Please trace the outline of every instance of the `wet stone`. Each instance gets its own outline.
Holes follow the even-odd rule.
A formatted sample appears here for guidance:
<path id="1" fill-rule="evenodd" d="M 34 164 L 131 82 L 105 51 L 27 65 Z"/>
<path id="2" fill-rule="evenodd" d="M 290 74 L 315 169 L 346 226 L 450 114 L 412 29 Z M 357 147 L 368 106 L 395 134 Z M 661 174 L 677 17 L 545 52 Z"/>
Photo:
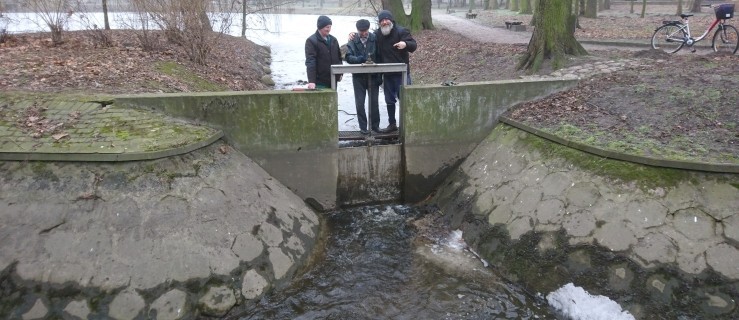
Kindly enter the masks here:
<path id="1" fill-rule="evenodd" d="M 634 273 L 625 263 L 614 265 L 609 267 L 608 276 L 608 280 L 609 288 L 618 291 L 622 292 L 626 292 L 631 291 L 631 284 L 634 278 Z"/>
<path id="2" fill-rule="evenodd" d="M 248 270 L 245 275 L 242 282 L 242 288 L 241 292 L 243 296 L 247 299 L 255 299 L 261 295 L 268 284 L 267 280 L 254 270 Z"/>
<path id="3" fill-rule="evenodd" d="M 75 300 L 68 303 L 64 310 L 67 314 L 80 319 L 87 319 L 90 313 L 90 309 L 86 301 L 87 300 Z"/>
<path id="4" fill-rule="evenodd" d="M 676 230 L 691 240 L 701 240 L 713 237 L 715 233 L 714 228 L 715 220 L 701 211 L 691 207 L 690 209 L 682 210 L 674 214 L 672 224 Z"/>
<path id="5" fill-rule="evenodd" d="M 236 298 L 232 289 L 225 286 L 221 286 L 217 287 L 211 287 L 203 297 L 199 301 L 202 312 L 206 315 L 220 317 L 225 315 L 236 303 Z"/>
<path id="6" fill-rule="evenodd" d="M 706 263 L 718 272 L 727 277 L 733 279 L 739 279 L 739 260 L 739 249 L 731 245 L 725 243 L 721 243 L 708 249 L 706 252 Z"/>
<path id="7" fill-rule="evenodd" d="M 157 320 L 174 320 L 181 319 L 187 312 L 187 294 L 181 290 L 173 289 L 161 296 L 152 303 L 150 308 L 150 312 L 155 311 Z"/>
<path id="8" fill-rule="evenodd" d="M 568 270 L 572 272 L 577 273 L 583 272 L 592 269 L 592 263 L 590 255 L 586 252 L 582 250 L 578 250 L 568 255 L 568 258 L 565 264 Z"/>
<path id="9" fill-rule="evenodd" d="M 648 234 L 638 242 L 634 249 L 634 253 L 646 263 L 652 263 L 656 262 L 663 263 L 669 263 L 675 261 L 677 254 L 677 249 L 669 237 L 661 233 L 652 233 Z"/>
<path id="10" fill-rule="evenodd" d="M 567 190 L 565 196 L 568 210 L 574 211 L 573 206 L 579 208 L 588 208 L 592 206 L 597 200 L 600 196 L 597 187 L 591 183 L 587 182 L 579 182 Z"/>
<path id="11" fill-rule="evenodd" d="M 119 293 L 113 300 L 109 309 L 109 316 L 119 320 L 130 320 L 136 318 L 141 312 L 145 306 L 145 301 L 140 295 L 131 289 L 127 289 Z"/>
<path id="12" fill-rule="evenodd" d="M 674 290 L 679 286 L 677 279 L 668 278 L 659 274 L 657 274 L 652 276 L 647 279 L 647 289 L 655 299 L 661 301 L 666 304 L 672 303 L 673 294 Z"/>
<path id="13" fill-rule="evenodd" d="M 282 249 L 277 247 L 272 247 L 268 249 L 269 257 L 270 262 L 271 262 L 275 277 L 278 280 L 283 278 L 294 263 L 290 257 L 284 253 Z"/>
<path id="14" fill-rule="evenodd" d="M 280 229 L 269 223 L 264 223 L 260 225 L 259 234 L 260 238 L 264 241 L 264 243 L 271 247 L 275 247 L 280 245 L 282 243 L 283 239 L 282 231 Z"/>
<path id="15" fill-rule="evenodd" d="M 48 309 L 41 299 L 37 299 L 31 309 L 22 315 L 22 320 L 27 320 L 44 319 L 48 313 Z"/>
<path id="16" fill-rule="evenodd" d="M 705 302 L 700 306 L 706 314 L 715 316 L 719 316 L 727 314 L 734 310 L 736 307 L 736 302 L 728 295 L 721 292 L 717 292 L 713 293 L 705 292 L 704 294 L 705 298 Z"/>

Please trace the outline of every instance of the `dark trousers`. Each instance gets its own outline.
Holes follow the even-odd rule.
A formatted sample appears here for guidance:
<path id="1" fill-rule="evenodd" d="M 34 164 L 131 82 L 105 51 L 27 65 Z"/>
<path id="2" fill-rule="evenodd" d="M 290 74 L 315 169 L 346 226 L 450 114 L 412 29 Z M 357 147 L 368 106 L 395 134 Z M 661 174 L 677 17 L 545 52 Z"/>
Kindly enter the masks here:
<path id="1" fill-rule="evenodd" d="M 383 87 L 385 100 L 387 107 L 388 116 L 388 120 L 389 124 L 397 124 L 397 121 L 395 117 L 396 103 L 398 99 L 399 95 L 400 88 L 402 83 L 402 73 L 387 73 L 383 75 Z M 410 73 L 408 73 L 407 78 L 407 84 L 410 85 L 411 83 Z"/>
<path id="2" fill-rule="evenodd" d="M 360 130 L 367 130 L 367 118 L 365 110 L 365 99 L 368 91 L 369 93 L 369 103 L 371 123 L 371 129 L 377 131 L 379 130 L 380 117 L 379 112 L 379 104 L 378 100 L 379 92 L 379 81 L 370 81 L 370 74 L 353 74 L 352 79 L 355 98 L 355 104 Z"/>

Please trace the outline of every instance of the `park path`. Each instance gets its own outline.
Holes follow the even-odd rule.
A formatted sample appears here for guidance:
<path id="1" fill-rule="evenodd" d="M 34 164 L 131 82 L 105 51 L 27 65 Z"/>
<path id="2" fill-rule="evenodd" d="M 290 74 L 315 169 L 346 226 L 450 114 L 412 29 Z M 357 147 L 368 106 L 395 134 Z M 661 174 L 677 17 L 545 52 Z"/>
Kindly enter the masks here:
<path id="1" fill-rule="evenodd" d="M 438 24 L 437 27 L 442 27 L 466 37 L 472 40 L 485 43 L 520 44 L 528 44 L 532 33 L 529 31 L 513 31 L 503 28 L 496 28 L 483 25 L 473 22 L 472 20 L 448 14 L 440 13 L 433 13 L 432 17 L 434 24 Z"/>

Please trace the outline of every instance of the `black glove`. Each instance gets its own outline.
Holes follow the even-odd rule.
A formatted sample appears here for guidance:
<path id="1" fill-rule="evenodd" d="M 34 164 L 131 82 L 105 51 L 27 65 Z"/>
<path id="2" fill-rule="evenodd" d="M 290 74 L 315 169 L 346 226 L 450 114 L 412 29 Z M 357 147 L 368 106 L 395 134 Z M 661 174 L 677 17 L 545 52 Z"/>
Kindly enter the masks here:
<path id="1" fill-rule="evenodd" d="M 364 55 L 361 55 L 357 56 L 357 59 L 358 63 L 363 63 L 367 61 L 366 57 Z"/>

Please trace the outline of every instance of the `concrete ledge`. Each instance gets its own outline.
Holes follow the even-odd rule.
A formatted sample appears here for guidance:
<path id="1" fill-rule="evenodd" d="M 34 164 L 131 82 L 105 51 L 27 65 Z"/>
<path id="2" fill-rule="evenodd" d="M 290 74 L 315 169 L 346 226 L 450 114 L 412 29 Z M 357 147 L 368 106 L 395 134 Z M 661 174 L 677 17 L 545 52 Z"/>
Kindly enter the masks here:
<path id="1" fill-rule="evenodd" d="M 200 141 L 179 147 L 168 149 L 149 152 L 109 153 L 46 153 L 24 152 L 0 152 L 0 161 L 79 161 L 102 162 L 131 161 L 150 160 L 185 154 L 207 146 L 217 141 L 223 137 L 223 132 L 219 131 Z"/>
<path id="2" fill-rule="evenodd" d="M 647 165 L 653 166 L 691 170 L 724 173 L 739 173 L 739 165 L 735 164 L 725 164 L 698 162 L 672 160 L 635 155 L 622 153 L 603 149 L 589 145 L 569 140 L 563 138 L 526 125 L 522 123 L 504 116 L 500 116 L 500 121 L 507 124 L 522 130 L 546 139 L 578 150 L 604 157 Z"/>

